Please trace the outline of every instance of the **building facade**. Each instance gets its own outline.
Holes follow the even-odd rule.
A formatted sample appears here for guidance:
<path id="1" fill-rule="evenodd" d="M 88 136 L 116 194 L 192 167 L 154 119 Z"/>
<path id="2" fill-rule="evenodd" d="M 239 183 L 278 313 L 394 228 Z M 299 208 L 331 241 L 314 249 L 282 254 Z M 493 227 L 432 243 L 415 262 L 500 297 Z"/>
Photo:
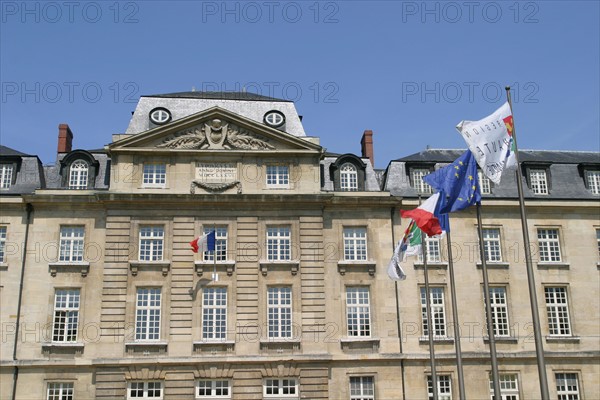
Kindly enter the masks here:
<path id="1" fill-rule="evenodd" d="M 433 238 L 427 240 L 433 322 L 430 328 L 423 317 L 425 302 L 422 259 L 406 260 L 407 280 L 395 283 L 385 273 L 394 247 L 408 224 L 399 218 L 399 210 L 417 207 L 419 197 L 432 193 L 421 176 L 454 160 L 462 151 L 428 150 L 390 162 L 386 170 L 374 170 L 372 132 L 364 131 L 361 155 L 328 153 L 315 137 L 307 136 L 293 103 L 251 94 L 190 92 L 141 97 L 125 134 L 114 135 L 110 144 L 99 150 L 73 150 L 73 134 L 67 125 L 59 125 L 57 162 L 44 166 L 37 157 L 4 147 L 0 148 L 0 291 L 2 331 L 0 381 L 0 398 L 35 399 L 427 399 L 431 394 L 427 335 L 434 331 L 440 399 L 459 398 L 452 326 L 458 314 L 468 399 L 490 398 L 490 368 L 475 217 L 472 209 L 451 215 L 452 245 L 459 309 L 450 308 L 447 241 Z M 524 151 L 520 173 L 526 178 L 530 236 L 534 244 L 535 274 L 550 390 L 555 399 L 594 399 L 600 395 L 599 383 L 600 153 Z M 503 399 L 539 399 L 539 387 L 515 180 L 509 175 L 497 187 L 481 176 L 485 245 Z M 193 253 L 189 241 L 215 230 L 215 251 Z"/>

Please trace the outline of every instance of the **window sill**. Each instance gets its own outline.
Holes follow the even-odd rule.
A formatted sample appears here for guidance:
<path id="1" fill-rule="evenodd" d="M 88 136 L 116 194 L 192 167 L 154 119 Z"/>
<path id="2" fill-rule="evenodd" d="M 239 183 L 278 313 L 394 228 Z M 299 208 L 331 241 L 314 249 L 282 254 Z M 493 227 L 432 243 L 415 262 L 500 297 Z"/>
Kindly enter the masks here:
<path id="1" fill-rule="evenodd" d="M 370 276 L 374 276 L 376 271 L 376 262 L 369 260 L 362 261 L 346 260 L 339 260 L 338 263 L 338 271 L 341 275 L 345 275 L 349 268 L 356 269 L 362 269 L 362 270 L 366 269 Z"/>
<path id="2" fill-rule="evenodd" d="M 538 262 L 537 265 L 538 269 L 567 269 L 571 268 L 569 263 L 561 262 Z"/>
<path id="3" fill-rule="evenodd" d="M 428 262 L 427 265 L 428 269 L 447 269 L 448 265 L 448 263 L 444 262 Z M 424 269 L 424 263 L 422 262 L 418 262 L 413 265 L 414 269 Z"/>
<path id="4" fill-rule="evenodd" d="M 434 337 L 434 343 L 443 344 L 453 344 L 454 342 L 454 338 L 452 337 Z M 419 344 L 428 344 L 429 342 L 429 338 L 427 337 L 422 336 L 420 337 L 419 338 Z"/>
<path id="5" fill-rule="evenodd" d="M 517 344 L 519 339 L 516 337 L 495 337 L 495 342 L 498 343 Z M 489 343 L 489 337 L 485 336 L 483 338 L 484 343 Z"/>
<path id="6" fill-rule="evenodd" d="M 299 260 L 286 260 L 278 261 L 260 260 L 259 263 L 261 272 L 263 276 L 267 275 L 269 269 L 273 270 L 274 268 L 285 269 L 290 269 L 292 275 L 297 275 L 299 268 Z"/>
<path id="7" fill-rule="evenodd" d="M 49 269 L 52 277 L 55 277 L 58 271 L 68 270 L 72 269 L 76 270 L 80 270 L 82 277 L 86 277 L 89 272 L 90 262 L 67 262 L 61 261 L 59 262 L 49 263 Z"/>
<path id="8" fill-rule="evenodd" d="M 580 341 L 580 337 L 578 336 L 546 336 L 545 338 L 547 343 L 579 343 Z"/>
<path id="9" fill-rule="evenodd" d="M 0 270 L 7 270 L 8 268 L 8 264 L 4 262 L 0 262 Z M 600 267 L 600 264 L 599 265 Z"/>
<path id="10" fill-rule="evenodd" d="M 340 343 L 342 351 L 370 351 L 375 353 L 379 351 L 380 343 L 380 339 L 375 337 L 345 337 L 340 339 Z"/>
<path id="11" fill-rule="evenodd" d="M 165 260 L 157 261 L 130 260 L 129 263 L 131 272 L 133 276 L 137 276 L 138 272 L 139 272 L 140 268 L 149 270 L 156 269 L 160 269 L 163 276 L 167 276 L 170 269 L 171 263 L 169 260 Z"/>
<path id="12" fill-rule="evenodd" d="M 63 342 L 65 343 L 57 342 L 51 342 L 47 343 L 42 343 L 42 353 L 61 354 L 83 354 L 85 346 L 84 343 L 78 342 Z"/>
<path id="13" fill-rule="evenodd" d="M 205 271 L 213 270 L 214 267 L 220 268 L 225 267 L 228 276 L 232 276 L 235 269 L 236 262 L 233 260 L 227 260 L 223 261 L 217 261 L 216 264 L 212 261 L 195 261 L 194 266 L 195 264 L 195 270 L 198 276 L 201 277 Z"/>
<path id="14" fill-rule="evenodd" d="M 487 261 L 486 264 L 486 268 L 489 269 L 509 269 L 510 264 L 506 262 L 493 262 Z M 476 267 L 478 269 L 482 269 L 482 264 L 481 262 L 477 262 Z"/>
<path id="15" fill-rule="evenodd" d="M 235 341 L 223 340 L 216 340 L 212 341 L 207 340 L 203 341 L 194 341 L 193 346 L 194 352 L 203 354 L 210 353 L 215 354 L 218 352 L 233 352 L 235 347 Z"/>
<path id="16" fill-rule="evenodd" d="M 286 350 L 290 351 L 300 350 L 301 342 L 300 338 L 272 338 L 268 339 L 260 339 L 260 350 L 274 350 L 280 353 Z"/>
<path id="17" fill-rule="evenodd" d="M 140 341 L 138 342 L 131 342 L 125 343 L 126 352 L 129 354 L 142 353 L 143 355 L 147 355 L 161 353 L 166 353 L 168 346 L 168 342 L 164 341 Z"/>

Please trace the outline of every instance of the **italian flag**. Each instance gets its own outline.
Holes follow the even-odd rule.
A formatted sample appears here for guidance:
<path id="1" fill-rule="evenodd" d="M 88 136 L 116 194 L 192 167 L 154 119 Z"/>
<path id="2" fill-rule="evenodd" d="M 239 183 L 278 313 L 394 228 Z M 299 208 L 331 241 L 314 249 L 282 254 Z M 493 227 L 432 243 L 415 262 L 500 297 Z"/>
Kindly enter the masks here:
<path id="1" fill-rule="evenodd" d="M 417 208 L 412 210 L 401 210 L 400 213 L 403 218 L 412 218 L 420 229 L 429 236 L 440 235 L 442 231 L 439 220 L 434 214 L 440 195 L 439 192 L 430 197 Z"/>
<path id="2" fill-rule="evenodd" d="M 422 243 L 421 245 L 422 231 L 417 226 L 414 220 L 411 220 L 411 222 L 407 228 L 402 239 L 398 244 L 390 261 L 387 272 L 389 277 L 393 280 L 405 280 L 406 276 L 404 271 L 402 268 L 401 263 L 405 261 L 408 256 L 413 256 L 422 254 Z"/>

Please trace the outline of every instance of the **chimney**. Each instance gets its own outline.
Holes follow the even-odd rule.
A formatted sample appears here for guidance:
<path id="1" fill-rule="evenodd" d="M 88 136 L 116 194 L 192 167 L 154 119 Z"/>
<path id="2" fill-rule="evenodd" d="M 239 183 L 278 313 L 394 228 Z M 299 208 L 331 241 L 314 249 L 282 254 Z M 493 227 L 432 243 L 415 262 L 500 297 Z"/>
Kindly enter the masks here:
<path id="1" fill-rule="evenodd" d="M 57 153 L 69 153 L 72 149 L 73 134 L 71 130 L 67 124 L 59 124 L 58 144 Z"/>
<path id="2" fill-rule="evenodd" d="M 369 158 L 372 165 L 374 168 L 374 163 L 373 140 L 373 134 L 372 130 L 365 130 L 362 137 L 361 142 L 361 149 L 363 158 Z"/>

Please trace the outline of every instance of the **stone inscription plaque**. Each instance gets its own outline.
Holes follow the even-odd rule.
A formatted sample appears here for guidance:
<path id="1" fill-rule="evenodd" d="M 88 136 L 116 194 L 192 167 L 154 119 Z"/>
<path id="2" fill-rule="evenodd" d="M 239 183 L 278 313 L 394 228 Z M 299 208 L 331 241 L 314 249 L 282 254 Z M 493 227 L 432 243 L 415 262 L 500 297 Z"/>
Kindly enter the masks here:
<path id="1" fill-rule="evenodd" d="M 206 183 L 220 183 L 237 181 L 237 166 L 233 163 L 202 163 L 198 162 L 196 165 L 196 180 Z"/>

